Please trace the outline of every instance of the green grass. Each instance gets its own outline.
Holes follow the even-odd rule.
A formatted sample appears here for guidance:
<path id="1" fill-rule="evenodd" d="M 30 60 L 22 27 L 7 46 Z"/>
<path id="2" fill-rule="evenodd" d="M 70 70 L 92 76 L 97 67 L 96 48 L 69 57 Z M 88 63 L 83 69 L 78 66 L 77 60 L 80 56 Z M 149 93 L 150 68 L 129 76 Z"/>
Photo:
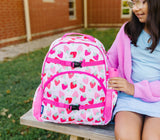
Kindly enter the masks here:
<path id="1" fill-rule="evenodd" d="M 11 61 L 0 63 L 0 140 L 22 140 L 20 139 L 26 140 L 30 140 L 34 139 L 41 140 L 68 140 L 69 136 L 40 129 L 34 128 L 29 127 L 21 125 L 20 124 L 19 120 L 22 115 L 32 107 L 32 101 L 34 94 L 35 91 L 40 82 L 40 76 L 43 60 L 48 50 L 48 46 L 47 48 L 36 51 L 27 55 L 22 55 L 16 58 Z M 118 31 L 117 29 L 112 29 L 101 31 L 94 29 L 87 29 L 82 31 L 84 32 L 83 33 L 92 35 L 97 38 L 103 43 L 106 48 L 107 51 L 109 47 L 110 47 Z"/>

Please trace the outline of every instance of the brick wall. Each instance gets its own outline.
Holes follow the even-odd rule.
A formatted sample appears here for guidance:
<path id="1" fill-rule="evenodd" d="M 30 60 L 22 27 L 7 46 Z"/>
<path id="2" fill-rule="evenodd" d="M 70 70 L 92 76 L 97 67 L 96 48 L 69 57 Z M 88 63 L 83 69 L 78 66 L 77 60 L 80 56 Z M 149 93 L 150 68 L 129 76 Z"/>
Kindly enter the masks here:
<path id="1" fill-rule="evenodd" d="M 121 18 L 121 0 L 98 0 L 100 1 L 94 0 L 88 0 L 88 21 L 89 27 L 93 26 L 98 27 L 96 26 L 103 27 L 120 27 L 124 22 L 128 20 L 129 19 L 123 18 Z"/>
<path id="2" fill-rule="evenodd" d="M 23 1 L 21 0 L 1 0 L 0 3 L 0 47 L 11 44 L 9 42 L 13 43 L 21 41 L 25 39 L 25 23 L 24 18 Z M 7 41 L 6 39 L 11 39 Z"/>
<path id="3" fill-rule="evenodd" d="M 68 30 L 82 27 L 83 21 L 83 0 L 80 0 L 76 1 L 76 12 L 77 18 L 74 20 L 70 20 L 69 17 L 69 9 L 68 0 L 57 0 L 53 3 L 47 3 L 42 1 L 44 0 L 28 0 L 29 4 L 30 19 L 31 29 L 32 39 L 34 39 L 53 34 L 66 30 Z M 23 0 L 1 0 L 0 3 L 0 47 L 1 47 L 27 41 L 26 40 L 26 30 L 24 12 Z"/>
<path id="4" fill-rule="evenodd" d="M 43 0 L 29 0 L 30 10 L 30 14 L 31 30 L 34 38 L 38 37 L 43 36 L 46 34 L 53 34 L 56 32 L 62 31 L 61 30 L 61 28 L 67 27 L 76 28 L 83 24 L 83 18 L 82 13 L 83 9 L 82 0 L 80 0 L 76 1 L 76 12 L 77 18 L 74 20 L 70 20 L 69 17 L 69 5 L 68 0 L 55 0 L 55 2 L 53 3 L 46 3 L 41 1 Z"/>
<path id="5" fill-rule="evenodd" d="M 42 0 L 28 0 L 29 4 L 31 31 L 32 39 L 40 38 L 41 37 L 51 35 L 60 32 L 73 29 L 82 27 L 83 23 L 83 0 L 76 0 L 76 20 L 69 20 L 69 5 L 68 0 L 53 0 L 56 2 L 51 3 L 47 3 Z M 0 47 L 2 47 L 26 41 L 26 30 L 24 12 L 23 0 L 0 0 Z M 121 0 L 88 0 L 88 21 L 89 27 L 118 27 L 122 24 L 128 19 L 121 18 Z"/>

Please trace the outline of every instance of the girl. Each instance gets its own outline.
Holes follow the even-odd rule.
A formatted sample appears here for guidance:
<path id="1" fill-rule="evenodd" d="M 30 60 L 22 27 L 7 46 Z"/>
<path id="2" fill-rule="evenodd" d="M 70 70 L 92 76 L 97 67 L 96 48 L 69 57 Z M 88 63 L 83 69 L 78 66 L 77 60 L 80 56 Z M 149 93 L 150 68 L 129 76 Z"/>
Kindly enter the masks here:
<path id="1" fill-rule="evenodd" d="M 132 17 L 130 21 L 122 26 L 112 46 L 107 54 L 108 60 L 110 66 L 118 69 L 120 77 L 111 78 L 109 82 L 109 86 L 114 89 L 118 91 L 118 98 L 116 107 L 113 114 L 115 118 L 115 134 L 116 140 L 160 140 L 160 41 L 160 0 L 134 0 L 132 1 L 128 1 L 128 5 L 132 8 Z"/>

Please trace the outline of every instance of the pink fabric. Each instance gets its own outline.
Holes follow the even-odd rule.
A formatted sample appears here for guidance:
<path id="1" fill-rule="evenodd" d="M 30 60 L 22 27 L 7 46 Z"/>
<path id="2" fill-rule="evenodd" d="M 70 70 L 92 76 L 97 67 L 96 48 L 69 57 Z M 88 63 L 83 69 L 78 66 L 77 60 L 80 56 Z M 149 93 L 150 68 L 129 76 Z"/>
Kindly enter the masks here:
<path id="1" fill-rule="evenodd" d="M 75 35 L 79 35 L 83 36 L 83 37 L 88 39 L 92 41 L 93 42 L 95 42 L 95 38 L 89 35 L 78 33 L 72 32 L 74 33 L 67 33 L 61 38 L 65 38 L 66 36 Z"/>
<path id="2" fill-rule="evenodd" d="M 103 80 L 102 79 L 98 79 L 97 77 L 92 74 L 86 73 L 88 72 L 78 71 L 65 71 L 67 72 L 63 72 L 56 74 L 49 79 L 44 85 L 44 91 L 45 89 L 50 82 L 55 78 L 58 76 L 70 73 L 73 73 L 84 74 L 92 77 L 98 81 L 99 81 L 100 85 L 101 85 L 104 92 L 107 97 L 106 92 L 107 92 L 105 87 L 103 83 Z"/>
<path id="3" fill-rule="evenodd" d="M 44 71 L 45 66 L 44 68 L 45 64 L 46 62 L 47 64 L 47 59 L 50 53 L 51 54 L 52 54 L 56 51 L 52 50 L 54 49 L 58 46 L 63 44 L 67 44 L 68 43 L 68 44 L 72 43 L 77 44 L 85 44 L 86 46 L 89 45 L 96 47 L 101 53 L 103 56 L 103 60 L 105 60 L 104 56 L 105 57 L 103 54 L 105 54 L 102 52 L 106 50 L 104 49 L 103 51 L 101 50 L 102 48 L 100 50 L 99 46 L 88 43 L 80 42 L 69 41 L 69 42 L 61 42 L 55 45 L 54 46 L 54 41 L 51 45 L 51 47 L 48 53 L 47 53 L 43 63 L 42 69 L 42 73 L 43 75 Z M 53 47 L 52 48 L 52 46 L 53 46 Z"/>
<path id="4" fill-rule="evenodd" d="M 113 90 L 112 89 L 108 89 L 107 94 L 109 95 L 107 96 L 106 96 L 105 100 L 106 102 L 104 110 L 104 113 L 105 123 L 109 122 L 111 119 L 112 115 L 109 115 L 111 114 L 107 112 L 112 112 L 112 108 L 113 109 L 111 105 L 110 105 L 112 101 L 112 97 L 113 99 L 112 94 Z"/>
<path id="5" fill-rule="evenodd" d="M 54 105 L 57 107 L 63 108 L 70 109 L 69 106 L 70 108 L 70 104 L 67 104 L 53 101 L 49 99 L 45 98 L 43 98 L 43 101 L 46 106 L 47 104 L 48 103 Z M 105 102 L 101 102 L 103 103 L 99 103 L 88 105 L 81 105 L 80 104 L 79 109 L 88 109 L 102 107 L 105 105 Z M 111 116 L 110 113 L 107 112 L 106 114 L 110 114 L 108 115 Z"/>
<path id="6" fill-rule="evenodd" d="M 130 40 L 126 34 L 125 35 L 124 29 L 125 23 L 121 28 L 113 44 L 107 53 L 107 57 L 109 66 L 115 68 L 117 68 L 119 73 L 119 76 L 126 79 L 127 80 L 131 83 L 133 83 L 132 79 L 131 78 L 131 71 L 132 67 L 131 60 L 131 51 Z M 145 101 L 149 102 L 153 102 L 160 101 L 160 81 L 149 82 L 145 80 L 137 83 L 134 83 L 135 89 L 134 97 L 140 98 Z"/>
<path id="7" fill-rule="evenodd" d="M 67 61 L 54 58 L 55 59 L 51 58 L 48 57 L 46 61 L 48 63 L 53 63 L 60 64 L 64 66 L 72 66 L 72 63 L 74 62 L 70 61 Z M 82 67 L 91 66 L 95 66 L 105 64 L 105 61 L 104 60 L 94 61 L 89 62 L 85 62 L 85 60 L 81 61 L 82 63 L 81 67 L 82 65 Z"/>
<path id="8" fill-rule="evenodd" d="M 35 99 L 34 97 L 33 105 L 32 105 L 34 109 L 33 110 L 33 114 L 37 120 L 42 121 L 40 117 L 41 108 L 42 102 L 41 103 L 42 99 L 43 89 L 42 88 L 42 84 L 40 84 L 37 89 L 36 92 L 35 98 L 36 97 Z"/>

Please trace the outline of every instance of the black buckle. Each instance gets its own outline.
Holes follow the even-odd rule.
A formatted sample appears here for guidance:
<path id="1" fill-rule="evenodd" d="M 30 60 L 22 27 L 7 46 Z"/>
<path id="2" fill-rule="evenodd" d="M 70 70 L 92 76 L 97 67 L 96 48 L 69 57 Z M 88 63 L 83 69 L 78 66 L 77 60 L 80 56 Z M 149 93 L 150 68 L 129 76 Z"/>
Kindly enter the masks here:
<path id="1" fill-rule="evenodd" d="M 79 110 L 80 105 L 69 105 L 69 110 Z"/>
<path id="2" fill-rule="evenodd" d="M 82 65 L 82 62 L 78 62 L 74 61 L 72 62 L 71 63 L 71 67 L 73 68 L 80 67 L 81 69 Z"/>

